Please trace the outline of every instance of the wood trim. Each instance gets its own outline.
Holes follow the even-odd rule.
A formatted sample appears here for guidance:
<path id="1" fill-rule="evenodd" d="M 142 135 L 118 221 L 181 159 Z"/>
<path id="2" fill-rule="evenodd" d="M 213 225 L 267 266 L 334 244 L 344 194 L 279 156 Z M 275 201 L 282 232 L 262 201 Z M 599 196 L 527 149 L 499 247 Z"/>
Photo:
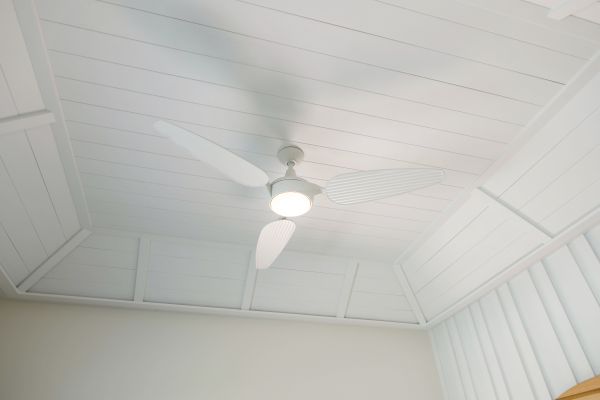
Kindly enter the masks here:
<path id="1" fill-rule="evenodd" d="M 148 302 L 148 301 L 137 303 L 130 300 L 122 300 L 75 296 L 47 294 L 27 292 L 19 294 L 18 299 L 23 300 L 60 303 L 99 306 L 108 306 L 121 308 L 183 312 L 210 315 L 237 317 L 254 317 L 270 319 L 301 321 L 320 323 L 329 323 L 340 325 L 395 328 L 421 330 L 424 328 L 417 323 L 407 323 L 387 321 L 368 320 L 349 318 L 339 318 L 324 316 L 262 311 L 186 305 Z"/>
<path id="2" fill-rule="evenodd" d="M 587 380 L 578 384 L 565 392 L 557 398 L 557 400 L 586 399 L 592 400 L 593 399 L 600 399 L 600 375 L 595 377 Z"/>
<path id="3" fill-rule="evenodd" d="M 55 118 L 52 112 L 45 110 L 40 110 L 32 112 L 16 115 L 0 119 L 0 135 L 29 129 L 41 126 L 49 125 L 55 122 Z"/>
<path id="4" fill-rule="evenodd" d="M 6 297 L 11 298 L 16 298 L 20 294 L 19 290 L 12 281 L 4 267 L 0 263 L 0 288 L 2 292 Z"/>
<path id="5" fill-rule="evenodd" d="M 61 261 L 90 235 L 92 232 L 86 229 L 82 229 L 74 235 L 62 246 L 49 257 L 22 282 L 18 285 L 18 289 L 23 292 L 27 292 L 32 287 L 41 279 Z"/>
<path id="6" fill-rule="evenodd" d="M 347 270 L 342 288 L 340 294 L 338 301 L 338 306 L 336 314 L 336 318 L 345 318 L 355 281 L 359 263 L 351 260 L 348 264 Z"/>
<path id="7" fill-rule="evenodd" d="M 256 285 L 257 270 L 255 264 L 255 250 L 249 252 L 249 255 L 247 272 L 241 308 L 243 310 L 250 310 L 254 296 L 254 293 Z"/>
<path id="8" fill-rule="evenodd" d="M 403 269 L 402 265 L 398 264 L 393 264 L 392 268 L 395 274 L 399 281 L 405 295 L 417 319 L 419 324 L 423 326 L 427 323 L 425 316 L 413 290 Z"/>
<path id="9" fill-rule="evenodd" d="M 147 277 L 150 260 L 150 252 L 151 240 L 148 236 L 142 235 L 139 240 L 138 255 L 136 271 L 134 295 L 134 302 L 138 303 L 144 301 Z"/>
<path id="10" fill-rule="evenodd" d="M 548 11 L 547 16 L 552 19 L 561 20 L 567 17 L 585 9 L 593 4 L 597 2 L 597 0 L 563 0 L 558 3 Z"/>

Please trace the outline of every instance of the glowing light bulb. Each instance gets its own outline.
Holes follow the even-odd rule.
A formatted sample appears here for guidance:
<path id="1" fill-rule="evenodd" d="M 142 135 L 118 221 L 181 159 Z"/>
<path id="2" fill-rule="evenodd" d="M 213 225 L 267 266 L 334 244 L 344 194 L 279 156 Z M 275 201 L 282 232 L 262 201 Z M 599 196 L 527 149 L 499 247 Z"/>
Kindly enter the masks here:
<path id="1" fill-rule="evenodd" d="M 272 198 L 270 205 L 271 210 L 279 215 L 286 217 L 294 217 L 302 215 L 308 212 L 312 206 L 312 202 L 310 198 L 304 194 L 297 192 L 290 191 L 288 192 L 284 192 L 277 195 Z"/>

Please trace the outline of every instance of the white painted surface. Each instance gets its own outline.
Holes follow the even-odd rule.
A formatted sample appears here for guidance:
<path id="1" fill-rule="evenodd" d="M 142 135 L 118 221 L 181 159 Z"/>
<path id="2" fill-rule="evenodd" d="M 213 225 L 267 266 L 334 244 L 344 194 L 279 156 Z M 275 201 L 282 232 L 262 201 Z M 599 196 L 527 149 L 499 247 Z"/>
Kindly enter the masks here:
<path id="1" fill-rule="evenodd" d="M 176 397 L 183 400 L 200 398 L 265 400 L 276 399 L 352 399 L 405 397 L 426 400 L 439 400 L 441 394 L 429 341 L 426 332 L 358 327 L 351 327 L 283 321 L 205 316 L 189 314 L 124 310 L 109 308 L 10 302 L 2 300 L 0 304 L 3 328 L 0 336 L 0 397 L 13 400 L 29 400 L 33 398 L 64 400 L 123 398 L 134 400 L 156 400 Z"/>
<path id="2" fill-rule="evenodd" d="M 106 228 L 253 245 L 261 227 L 272 219 L 265 191 L 240 188 L 158 135 L 152 128 L 157 119 L 173 122 L 232 151 L 265 170 L 273 180 L 285 170 L 274 157 L 279 146 L 292 142 L 303 147 L 306 157 L 297 174 L 321 185 L 337 174 L 370 169 L 431 166 L 445 169 L 447 179 L 441 184 L 380 202 L 344 207 L 320 198 L 311 212 L 297 221 L 298 229 L 288 248 L 293 250 L 391 262 L 454 200 L 499 158 L 519 131 L 600 47 L 600 35 L 584 22 L 551 28 L 519 15 L 502 16 L 481 6 L 435 0 L 339 3 L 295 2 L 177 1 L 168 3 L 129 0 L 104 2 L 61 0 L 35 2 L 62 106 L 95 225 Z"/>
<path id="3" fill-rule="evenodd" d="M 456 325 L 464 347 L 470 348 L 473 353 L 467 360 L 468 369 L 472 375 L 472 380 L 460 380 L 448 373 L 443 375 L 448 399 L 465 399 L 464 391 L 472 384 L 481 391 L 478 398 L 507 398 L 504 392 L 517 399 L 553 399 L 575 384 L 600 373 L 600 351 L 597 338 L 600 331 L 600 304 L 597 300 L 598 290 L 594 283 L 600 276 L 600 269 L 592 269 L 588 266 L 599 262 L 600 242 L 594 239 L 598 237 L 600 230 L 599 225 L 530 268 L 469 307 L 433 327 L 433 338 L 442 371 L 464 368 L 464 364 L 450 356 L 456 349 L 457 344 L 443 339 L 444 331 Z M 494 392 L 490 390 L 489 379 L 494 376 Z M 473 335 L 472 324 L 478 327 L 478 336 Z M 481 353 L 486 354 L 486 364 L 481 361 Z"/>

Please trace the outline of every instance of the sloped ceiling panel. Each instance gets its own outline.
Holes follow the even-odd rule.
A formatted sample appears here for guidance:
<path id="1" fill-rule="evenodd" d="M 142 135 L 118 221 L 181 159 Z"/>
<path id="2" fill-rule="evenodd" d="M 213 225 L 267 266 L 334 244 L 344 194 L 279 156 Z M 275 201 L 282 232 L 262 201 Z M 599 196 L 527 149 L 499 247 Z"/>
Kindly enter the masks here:
<path id="1" fill-rule="evenodd" d="M 427 318 L 431 320 L 510 268 L 516 262 L 573 225 L 596 214 L 600 205 L 600 136 L 597 131 L 600 124 L 600 75 L 597 61 L 590 65 L 585 84 L 558 112 L 554 112 L 526 143 L 493 175 L 443 224 L 402 260 L 402 264 L 414 292 Z"/>
<path id="2" fill-rule="evenodd" d="M 433 328 L 432 337 L 447 395 L 450 399 L 489 399 L 522 398 L 553 399 L 574 385 L 600 373 L 600 343 L 597 339 L 600 327 L 600 226 L 583 234 L 480 300 Z"/>
<path id="3" fill-rule="evenodd" d="M 52 119 L 36 125 L 37 117 L 50 114 L 46 113 L 12 3 L 11 1 L 0 1 L 0 124 L 3 128 L 0 135 L 0 264 L 16 286 L 21 282 L 79 230 L 80 226 L 51 128 L 48 124 Z"/>
<path id="4" fill-rule="evenodd" d="M 227 309 L 323 316 L 361 320 L 375 320 L 416 324 L 415 316 L 390 265 L 368 261 L 289 251 L 285 251 L 268 270 L 256 271 L 252 248 L 222 243 L 142 235 L 117 231 L 99 230 L 84 241 L 29 290 L 34 293 L 120 300 Z"/>

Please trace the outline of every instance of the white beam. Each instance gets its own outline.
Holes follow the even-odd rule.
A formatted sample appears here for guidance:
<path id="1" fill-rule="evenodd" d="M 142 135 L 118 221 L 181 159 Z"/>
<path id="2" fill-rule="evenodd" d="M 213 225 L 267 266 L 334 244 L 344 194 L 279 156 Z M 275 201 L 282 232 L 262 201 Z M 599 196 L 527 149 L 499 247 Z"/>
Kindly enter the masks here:
<path id="1" fill-rule="evenodd" d="M 404 271 L 402 265 L 396 263 L 391 266 L 394 272 L 399 281 L 405 295 L 418 321 L 419 325 L 423 326 L 426 324 L 426 320 L 424 314 L 420 305 Z"/>
<path id="2" fill-rule="evenodd" d="M 518 220 L 524 224 L 529 226 L 532 230 L 536 231 L 539 235 L 545 239 L 545 242 L 552 240 L 553 235 L 535 222 L 508 204 L 502 201 L 489 193 L 481 187 L 475 190 L 480 193 L 490 201 L 499 207 L 503 208 L 511 214 L 514 218 Z"/>
<path id="3" fill-rule="evenodd" d="M 479 287 L 453 305 L 449 307 L 426 323 L 428 328 L 442 321 L 456 312 L 470 304 L 497 287 L 506 282 L 545 257 L 551 254 L 578 236 L 586 232 L 600 223 L 600 206 L 583 217 L 546 243 L 531 252 L 513 264 L 495 277 Z"/>
<path id="4" fill-rule="evenodd" d="M 51 124 L 55 122 L 54 114 L 52 112 L 45 110 L 39 110 L 41 111 L 36 111 L 12 116 L 0 119 L 0 135 L 20 131 Z"/>
<path id="5" fill-rule="evenodd" d="M 23 292 L 27 292 L 32 287 L 63 259 L 91 234 L 91 231 L 86 229 L 82 229 L 74 235 L 61 247 L 57 250 L 49 257 L 22 282 L 18 285 L 18 289 Z"/>
<path id="6" fill-rule="evenodd" d="M 4 295 L 10 298 L 14 298 L 19 295 L 19 291 L 9 276 L 4 267 L 0 263 L 0 289 Z"/>
<path id="7" fill-rule="evenodd" d="M 481 187 L 515 155 L 525 143 L 529 140 L 541 129 L 570 101 L 593 79 L 597 76 L 600 66 L 600 52 L 597 52 L 575 75 L 568 84 L 559 91 L 554 96 L 520 132 L 518 136 L 511 142 L 503 155 L 498 159 L 474 182 L 466 187 L 462 193 L 443 211 L 441 215 L 432 222 L 397 258 L 395 262 L 400 263 L 407 259 L 415 251 L 461 207 L 469 200 L 471 192 L 477 188 Z"/>
<path id="8" fill-rule="evenodd" d="M 336 318 L 345 318 L 347 310 L 354 285 L 359 264 L 354 261 L 349 261 L 345 278 L 340 294 L 338 301 L 338 308 L 336 314 Z"/>
<path id="9" fill-rule="evenodd" d="M 250 310 L 254 296 L 255 287 L 256 283 L 257 271 L 255 264 L 255 251 L 250 251 L 249 256 L 248 265 L 244 291 L 241 308 L 243 310 Z"/>
<path id="10" fill-rule="evenodd" d="M 80 224 L 85 228 L 90 229 L 92 225 L 89 211 L 81 180 L 76 164 L 56 84 L 42 30 L 41 23 L 34 0 L 19 0 L 13 2 L 21 31 L 26 44 L 33 69 L 37 79 L 37 83 L 45 105 L 54 115 L 56 120 L 52 128 L 60 158 L 63 165 L 65 174 L 76 209 Z"/>
<path id="11" fill-rule="evenodd" d="M 144 235 L 140 237 L 139 243 L 137 263 L 134 296 L 134 302 L 139 303 L 144 301 L 148 271 L 150 260 L 150 252 L 151 240 L 148 236 Z"/>
<path id="12" fill-rule="evenodd" d="M 599 0 L 563 0 L 551 8 L 547 14 L 548 18 L 557 20 L 561 20 L 567 17 L 585 9 L 598 1 Z"/>

